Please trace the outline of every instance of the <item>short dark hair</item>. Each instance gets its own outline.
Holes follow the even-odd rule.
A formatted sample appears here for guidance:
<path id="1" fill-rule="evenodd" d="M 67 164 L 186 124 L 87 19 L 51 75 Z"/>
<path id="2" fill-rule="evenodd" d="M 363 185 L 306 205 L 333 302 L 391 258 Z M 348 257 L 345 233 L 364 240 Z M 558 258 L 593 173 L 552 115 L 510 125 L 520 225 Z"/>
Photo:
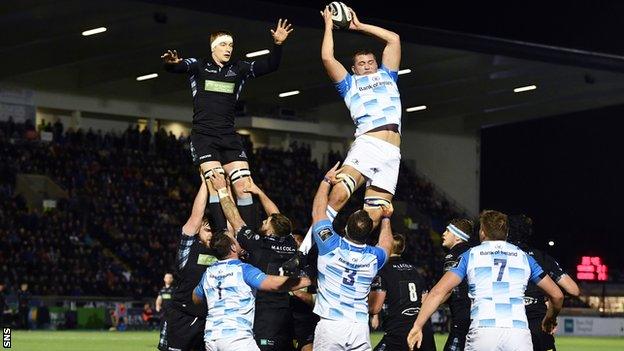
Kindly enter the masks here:
<path id="1" fill-rule="evenodd" d="M 473 230 L 473 223 L 471 220 L 463 218 L 455 218 L 450 221 L 450 223 L 466 234 L 470 237 L 472 236 Z"/>
<path id="2" fill-rule="evenodd" d="M 284 215 L 280 213 L 274 213 L 269 216 L 271 220 L 270 222 L 273 228 L 275 235 L 282 237 L 291 234 L 292 230 L 292 222 Z"/>
<path id="3" fill-rule="evenodd" d="M 226 258 L 230 254 L 231 250 L 231 245 L 233 244 L 232 239 L 226 233 L 226 231 L 221 231 L 213 234 L 210 240 L 210 247 L 214 252 L 217 259 L 222 260 Z"/>
<path id="4" fill-rule="evenodd" d="M 356 57 L 359 55 L 365 55 L 372 54 L 375 58 L 376 60 L 376 57 L 373 51 L 369 49 L 365 48 L 357 50 L 354 54 L 353 53 L 352 60 L 354 66 L 356 63 Z"/>
<path id="5" fill-rule="evenodd" d="M 231 32 L 224 30 L 217 30 L 219 31 L 212 32 L 210 35 L 210 45 L 218 36 L 223 35 L 228 35 L 232 37 L 233 39 L 233 36 Z"/>
<path id="6" fill-rule="evenodd" d="M 398 255 L 402 254 L 405 249 L 405 243 L 406 239 L 404 235 L 402 234 L 395 233 L 394 235 L 393 233 L 393 246 L 392 253 L 394 254 L 398 254 Z"/>
<path id="7" fill-rule="evenodd" d="M 486 237 L 492 240 L 506 240 L 508 233 L 508 216 L 502 212 L 491 210 L 484 210 L 480 216 L 480 221 L 481 229 L 483 230 Z"/>
<path id="8" fill-rule="evenodd" d="M 521 246 L 528 244 L 531 237 L 533 233 L 533 220 L 528 216 L 524 214 L 517 215 L 510 215 L 508 218 L 509 232 L 507 241 L 516 245 Z"/>
<path id="9" fill-rule="evenodd" d="M 372 229 L 373 222 L 368 213 L 364 210 L 358 210 L 349 216 L 347 223 L 347 237 L 359 243 L 365 243 Z"/>

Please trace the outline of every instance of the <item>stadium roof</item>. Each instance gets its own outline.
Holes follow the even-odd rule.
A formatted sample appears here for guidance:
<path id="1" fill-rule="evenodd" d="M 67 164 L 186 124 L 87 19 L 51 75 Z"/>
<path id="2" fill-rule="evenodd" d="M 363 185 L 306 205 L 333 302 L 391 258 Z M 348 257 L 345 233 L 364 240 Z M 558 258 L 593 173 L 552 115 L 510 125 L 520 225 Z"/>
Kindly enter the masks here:
<path id="1" fill-rule="evenodd" d="M 270 28 L 279 17 L 289 18 L 296 27 L 285 48 L 282 64 L 278 72 L 246 85 L 242 98 L 254 114 L 269 114 L 275 106 L 295 109 L 300 117 L 310 119 L 335 118 L 336 114 L 345 115 L 345 109 L 325 74 L 320 62 L 321 20 L 317 12 L 310 7 L 288 5 L 280 1 L 267 2 L 232 0 L 216 5 L 212 2 L 160 1 L 13 0 L 0 2 L 1 49 L 4 63 L 0 71 L 0 82 L 44 90 L 68 92 L 77 94 L 189 106 L 190 93 L 186 77 L 163 72 L 159 57 L 165 49 L 177 49 L 184 57 L 208 55 L 208 35 L 212 30 L 225 28 L 235 33 L 235 55 L 242 56 L 246 53 L 270 47 Z M 400 76 L 403 108 L 426 105 L 426 110 L 404 114 L 406 127 L 457 132 L 472 131 L 483 125 L 570 112 L 624 103 L 624 75 L 618 72 L 621 58 L 615 54 L 603 55 L 542 45 L 537 45 L 417 26 L 413 23 L 389 21 L 392 15 L 385 12 L 381 20 L 368 6 L 357 12 L 361 20 L 382 25 L 399 33 L 403 37 L 402 68 L 412 71 Z M 356 48 L 370 47 L 380 53 L 382 44 L 357 33 L 336 33 L 336 56 L 348 66 L 351 54 Z M 81 35 L 82 31 L 104 26 L 107 32 L 87 37 Z M 155 72 L 160 75 L 157 79 L 137 81 L 135 77 Z M 278 93 L 299 89 L 299 95 L 280 99 Z M 535 85 L 536 89 L 514 94 L 514 88 Z"/>

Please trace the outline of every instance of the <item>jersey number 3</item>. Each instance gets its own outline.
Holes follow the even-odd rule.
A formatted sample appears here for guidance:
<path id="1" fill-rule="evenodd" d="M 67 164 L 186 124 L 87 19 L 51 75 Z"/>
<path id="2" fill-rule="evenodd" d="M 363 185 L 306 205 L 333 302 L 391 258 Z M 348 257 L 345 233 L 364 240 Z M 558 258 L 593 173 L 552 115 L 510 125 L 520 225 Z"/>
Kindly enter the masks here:
<path id="1" fill-rule="evenodd" d="M 356 272 L 357 271 L 346 268 L 344 274 L 343 273 L 343 284 L 351 286 L 353 286 L 355 281 L 355 276 Z M 345 275 L 346 273 L 346 276 L 344 276 Z"/>

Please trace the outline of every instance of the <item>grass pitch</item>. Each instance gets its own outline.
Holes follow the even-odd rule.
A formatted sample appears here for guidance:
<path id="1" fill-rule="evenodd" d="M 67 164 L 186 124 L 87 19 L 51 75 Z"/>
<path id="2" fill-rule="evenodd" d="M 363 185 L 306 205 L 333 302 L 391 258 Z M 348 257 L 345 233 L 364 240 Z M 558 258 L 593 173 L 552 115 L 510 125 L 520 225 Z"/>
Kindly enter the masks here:
<path id="1" fill-rule="evenodd" d="M 119 332 L 97 331 L 13 331 L 11 349 L 21 351 L 139 351 L 156 350 L 156 345 L 158 341 L 158 332 Z M 562 351 L 624 351 L 624 338 L 592 337 L 557 337 L 557 350 Z M 441 351 L 446 339 L 446 334 L 436 334 L 437 349 Z M 382 337 L 381 333 L 372 333 L 371 338 L 373 345 L 377 344 Z"/>

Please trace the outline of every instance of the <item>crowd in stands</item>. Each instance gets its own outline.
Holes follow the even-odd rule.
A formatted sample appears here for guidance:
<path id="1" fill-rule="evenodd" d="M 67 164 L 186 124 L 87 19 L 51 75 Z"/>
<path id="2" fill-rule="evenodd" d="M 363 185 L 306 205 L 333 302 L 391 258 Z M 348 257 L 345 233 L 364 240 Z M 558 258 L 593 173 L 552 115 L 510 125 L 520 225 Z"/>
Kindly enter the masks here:
<path id="1" fill-rule="evenodd" d="M 38 132 L 32 123 L 17 123 L 0 121 L 0 202 L 0 221 L 6 225 L 0 226 L 0 277 L 14 287 L 23 281 L 30 283 L 32 294 L 131 296 L 135 298 L 154 297 L 160 287 L 163 272 L 172 269 L 181 226 L 187 217 L 200 181 L 199 174 L 191 162 L 187 141 L 161 129 L 153 135 L 134 126 L 119 134 L 77 130 L 65 130 L 60 122 L 39 126 L 39 130 L 54 134 L 53 142 L 42 142 L 31 136 Z M 327 167 L 345 156 L 335 152 L 328 154 L 323 165 L 312 159 L 309 146 L 292 143 L 287 150 L 260 148 L 252 149 L 250 141 L 246 139 L 254 179 L 293 221 L 295 230 L 304 234 L 310 224 L 311 203 L 319 180 Z M 432 185 L 402 166 L 396 199 L 406 201 L 434 220 L 420 222 L 416 228 L 408 229 L 406 257 L 415 262 L 425 277 L 432 282 L 441 274 L 441 247 L 432 240 L 432 224 L 443 222 L 456 215 L 447 202 L 435 196 Z M 21 173 L 45 174 L 67 191 L 68 199 L 60 201 L 55 209 L 41 212 L 28 209 L 23 198 L 16 193 L 16 176 Z M 354 195 L 342 213 L 347 214 L 360 207 L 363 195 L 360 191 Z M 342 228 L 338 218 L 336 228 Z"/>

